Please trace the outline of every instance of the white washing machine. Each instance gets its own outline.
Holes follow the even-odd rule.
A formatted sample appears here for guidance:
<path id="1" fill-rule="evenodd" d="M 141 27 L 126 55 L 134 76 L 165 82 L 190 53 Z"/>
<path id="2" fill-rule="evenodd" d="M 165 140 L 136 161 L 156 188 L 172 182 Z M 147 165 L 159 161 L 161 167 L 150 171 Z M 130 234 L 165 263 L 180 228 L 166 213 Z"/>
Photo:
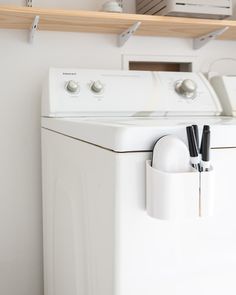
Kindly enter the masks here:
<path id="1" fill-rule="evenodd" d="M 236 294 L 236 132 L 236 120 L 230 117 L 220 117 L 221 107 L 210 85 L 200 74 L 189 73 L 139 72 L 65 69 L 51 69 L 44 89 L 42 103 L 42 150 L 43 184 L 44 258 L 45 284 L 45 295 L 209 295 Z M 162 135 L 173 134 L 186 142 L 186 125 L 198 124 L 201 129 L 204 124 L 211 125 L 211 163 L 214 173 L 212 182 L 214 205 L 211 214 L 203 216 L 177 216 L 180 218 L 164 218 L 147 214 L 146 205 L 146 165 L 151 158 L 154 144 Z M 185 188 L 194 188 L 188 182 L 195 173 L 181 176 L 181 191 L 175 190 L 176 197 L 185 193 Z M 181 89 L 176 92 L 176 85 L 180 85 Z M 171 177 L 179 177 L 177 172 Z"/>

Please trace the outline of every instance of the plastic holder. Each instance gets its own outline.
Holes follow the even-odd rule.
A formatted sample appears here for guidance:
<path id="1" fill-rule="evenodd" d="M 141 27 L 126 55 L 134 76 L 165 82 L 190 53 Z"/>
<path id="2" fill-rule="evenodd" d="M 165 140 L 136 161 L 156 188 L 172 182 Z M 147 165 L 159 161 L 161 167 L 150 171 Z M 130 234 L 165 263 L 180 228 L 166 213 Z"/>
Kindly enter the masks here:
<path id="1" fill-rule="evenodd" d="M 214 187 L 215 189 L 214 179 L 215 179 L 214 175 L 214 171 L 212 167 L 211 167 L 209 171 L 199 173 L 200 175 L 200 190 L 199 203 L 199 216 L 202 217 L 212 217 L 214 214 L 215 192 Z"/>
<path id="2" fill-rule="evenodd" d="M 200 173 L 191 167 L 189 172 L 173 173 L 166 172 L 155 169 L 151 166 L 151 162 L 149 159 L 146 163 L 146 206 L 148 214 L 152 217 L 165 220 L 180 219 L 189 219 L 201 217 L 212 216 L 214 209 L 214 194 L 213 190 L 214 186 L 214 172 L 212 167 L 210 171 Z"/>

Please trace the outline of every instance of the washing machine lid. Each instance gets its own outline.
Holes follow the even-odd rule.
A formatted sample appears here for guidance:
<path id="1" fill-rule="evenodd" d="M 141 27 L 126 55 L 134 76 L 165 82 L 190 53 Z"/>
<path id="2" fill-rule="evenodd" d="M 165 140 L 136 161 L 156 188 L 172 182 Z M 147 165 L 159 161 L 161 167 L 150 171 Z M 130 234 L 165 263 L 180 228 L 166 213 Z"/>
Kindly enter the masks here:
<path id="1" fill-rule="evenodd" d="M 212 134 L 211 139 L 211 148 L 236 147 L 236 136 L 231 136 L 236 134 L 236 119 L 229 117 L 177 117 L 170 118 L 166 117 L 160 118 L 155 117 L 123 118 L 100 118 L 42 118 L 42 128 L 44 128 L 72 138 L 76 140 L 80 140 L 103 148 L 118 152 L 132 152 L 151 151 L 157 139 L 168 134 L 175 134 L 185 142 L 187 143 L 186 132 L 186 126 L 194 124 L 198 124 L 200 132 L 203 125 L 211 125 Z"/>

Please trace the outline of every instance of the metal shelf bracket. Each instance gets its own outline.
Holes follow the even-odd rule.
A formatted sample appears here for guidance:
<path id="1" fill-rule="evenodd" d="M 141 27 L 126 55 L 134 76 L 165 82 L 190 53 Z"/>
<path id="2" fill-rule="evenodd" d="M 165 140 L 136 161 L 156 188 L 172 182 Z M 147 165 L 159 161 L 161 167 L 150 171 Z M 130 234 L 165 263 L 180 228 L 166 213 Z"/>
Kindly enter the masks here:
<path id="1" fill-rule="evenodd" d="M 29 43 L 33 43 L 35 34 L 38 27 L 40 17 L 39 16 L 35 16 L 34 20 L 31 26 L 31 28 L 29 34 Z"/>
<path id="2" fill-rule="evenodd" d="M 32 4 L 33 0 L 26 0 L 26 6 L 28 7 L 32 7 L 32 6 L 33 2 Z"/>
<path id="3" fill-rule="evenodd" d="M 137 22 L 135 23 L 125 31 L 118 36 L 118 46 L 121 47 L 128 41 L 130 37 L 134 34 L 141 24 L 141 22 Z"/>
<path id="4" fill-rule="evenodd" d="M 222 29 L 220 29 L 207 34 L 196 38 L 194 38 L 193 43 L 193 49 L 199 49 L 205 45 L 212 40 L 213 40 L 224 33 L 226 31 L 230 28 L 229 27 L 225 27 Z"/>

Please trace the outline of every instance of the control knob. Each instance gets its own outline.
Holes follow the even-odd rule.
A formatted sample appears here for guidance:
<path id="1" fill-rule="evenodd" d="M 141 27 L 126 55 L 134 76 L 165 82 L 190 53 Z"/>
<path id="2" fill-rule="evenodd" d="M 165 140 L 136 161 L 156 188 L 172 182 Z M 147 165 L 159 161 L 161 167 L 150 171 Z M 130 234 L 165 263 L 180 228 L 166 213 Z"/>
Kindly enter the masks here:
<path id="1" fill-rule="evenodd" d="M 175 89 L 177 93 L 185 98 L 187 98 L 191 99 L 195 98 L 197 89 L 197 85 L 196 84 L 193 80 L 189 79 L 184 79 L 186 80 L 177 81 L 175 85 Z"/>
<path id="2" fill-rule="evenodd" d="M 92 91 L 95 93 L 99 94 L 100 93 L 104 90 L 104 86 L 98 79 L 97 81 L 93 81 L 91 84 L 91 86 L 90 86 Z"/>
<path id="3" fill-rule="evenodd" d="M 77 81 L 71 80 L 67 83 L 66 87 L 67 91 L 72 92 L 70 93 L 74 93 L 78 91 L 79 89 L 79 85 Z"/>

